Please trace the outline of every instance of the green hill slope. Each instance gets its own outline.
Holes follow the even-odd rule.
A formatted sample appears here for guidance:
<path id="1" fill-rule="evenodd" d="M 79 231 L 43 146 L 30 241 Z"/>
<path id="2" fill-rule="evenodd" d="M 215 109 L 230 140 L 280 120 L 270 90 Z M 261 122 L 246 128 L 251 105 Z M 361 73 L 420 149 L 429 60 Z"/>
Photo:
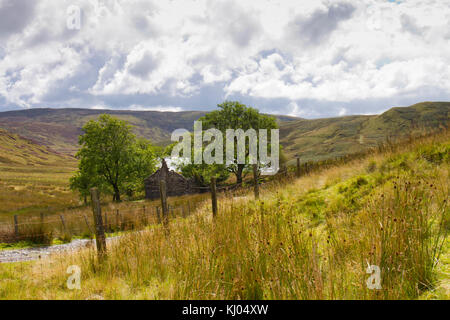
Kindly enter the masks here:
<path id="1" fill-rule="evenodd" d="M 135 126 L 135 133 L 151 140 L 155 143 L 163 143 L 170 139 L 170 133 L 177 128 L 185 128 L 190 129 L 193 125 L 193 121 L 204 115 L 204 112 L 180 112 L 174 113 L 170 112 L 136 111 L 88 110 L 90 109 L 32 109 L 28 110 L 14 111 L 0 113 L 0 128 L 4 128 L 10 132 L 17 133 L 27 138 L 30 138 L 57 151 L 72 154 L 77 150 L 78 136 L 82 133 L 81 128 L 88 121 L 97 118 L 100 114 L 107 113 L 124 120 Z"/>
<path id="2" fill-rule="evenodd" d="M 16 133 L 63 153 L 74 154 L 78 146 L 78 136 L 82 133 L 81 128 L 88 121 L 96 118 L 100 115 L 106 113 L 127 121 L 136 128 L 133 129 L 137 135 L 151 140 L 153 143 L 162 145 L 170 143 L 170 137 L 172 132 L 177 129 L 182 128 L 192 130 L 194 121 L 205 115 L 205 112 L 196 111 L 176 112 L 138 111 L 108 110 L 74 109 L 32 109 L 28 110 L 0 112 L 0 128 L 3 128 L 10 132 Z M 287 123 L 298 118 L 286 116 L 278 116 L 279 123 Z"/>
<path id="3" fill-rule="evenodd" d="M 303 160 L 322 160 L 362 151 L 369 147 L 373 147 L 387 138 L 395 139 L 407 136 L 411 133 L 434 130 L 444 127 L 448 127 L 450 119 L 450 102 L 426 102 L 407 107 L 401 107 L 393 108 L 380 115 L 362 116 L 350 116 L 336 118 L 292 121 L 288 123 L 283 123 L 280 128 L 280 138 L 286 154 L 290 160 L 298 153 Z"/>
<path id="4" fill-rule="evenodd" d="M 427 102 L 403 108 L 394 108 L 380 115 L 364 116 L 349 116 L 345 117 L 309 120 L 285 116 L 276 116 L 280 127 L 280 139 L 288 159 L 293 159 L 296 154 L 300 154 L 303 160 L 318 160 L 337 157 L 350 153 L 357 152 L 376 145 L 388 137 L 401 137 L 415 131 L 435 129 L 448 125 L 450 117 L 450 102 L 435 103 Z M 59 152 L 73 155 L 77 149 L 78 137 L 81 133 L 81 127 L 88 121 L 96 118 L 104 112 L 130 122 L 135 128 L 135 133 L 152 141 L 157 144 L 163 145 L 169 142 L 172 131 L 179 128 L 192 129 L 194 121 L 206 113 L 197 111 L 181 112 L 133 111 L 96 110 L 83 109 L 33 109 L 27 110 L 4 112 L 0 113 L 0 127 L 25 137 Z"/>
<path id="5" fill-rule="evenodd" d="M 0 129 L 0 165 L 14 165 L 37 166 L 46 166 L 60 163 L 75 162 L 74 158 L 68 155 L 58 153 L 45 146 L 40 145 L 33 141 L 22 137 L 16 134 L 12 134 L 4 130 Z"/>

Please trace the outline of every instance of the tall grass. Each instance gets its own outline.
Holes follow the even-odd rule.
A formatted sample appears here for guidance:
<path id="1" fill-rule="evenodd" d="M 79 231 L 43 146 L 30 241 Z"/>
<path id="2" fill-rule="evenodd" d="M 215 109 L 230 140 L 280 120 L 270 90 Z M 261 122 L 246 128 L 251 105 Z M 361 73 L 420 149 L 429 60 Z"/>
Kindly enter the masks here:
<path id="1" fill-rule="evenodd" d="M 108 259 L 99 264 L 94 249 L 87 249 L 77 254 L 41 261 L 20 274 L 21 278 L 0 288 L 0 298 L 88 298 L 99 295 L 106 299 L 142 298 L 151 299 L 414 299 L 437 285 L 435 266 L 440 260 L 443 242 L 447 237 L 450 213 L 448 203 L 450 187 L 450 165 L 446 151 L 450 145 L 447 134 L 442 136 L 415 141 L 399 148 L 312 173 L 288 183 L 276 181 L 263 186 L 260 201 L 253 200 L 252 194 L 237 198 L 222 195 L 219 201 L 219 214 L 213 222 L 209 201 L 205 201 L 195 214 L 187 218 L 177 217 L 171 221 L 169 234 L 159 225 L 153 225 L 142 232 L 125 234 L 120 240 L 109 245 Z M 78 264 L 82 270 L 82 290 L 73 292 L 64 288 L 67 266 Z M 381 270 L 381 290 L 370 290 L 366 283 L 369 276 L 366 272 L 367 265 L 378 265 Z M 31 285 L 26 281 L 43 263 L 45 272 Z"/>
<path id="2" fill-rule="evenodd" d="M 74 237 L 93 238 L 94 234 L 94 224 L 92 210 L 90 207 L 86 207 L 73 210 L 67 210 L 62 212 L 62 214 L 32 215 L 18 215 L 18 225 L 19 235 L 15 234 L 13 217 L 9 217 L 0 222 L 0 243 L 8 243 L 21 242 L 40 245 L 47 245 L 52 243 L 52 240 L 57 239 L 64 242 L 69 242 Z M 145 201 L 125 202 L 120 204 L 110 203 L 103 203 L 102 208 L 103 212 L 102 216 L 104 225 L 106 232 L 115 233 L 125 231 L 140 230 L 151 224 L 160 223 L 157 214 L 157 207 L 161 206 L 158 200 L 150 201 Z M 199 203 L 209 196 L 205 194 L 172 197 L 169 202 L 170 212 L 170 217 L 184 216 L 195 210 Z"/>

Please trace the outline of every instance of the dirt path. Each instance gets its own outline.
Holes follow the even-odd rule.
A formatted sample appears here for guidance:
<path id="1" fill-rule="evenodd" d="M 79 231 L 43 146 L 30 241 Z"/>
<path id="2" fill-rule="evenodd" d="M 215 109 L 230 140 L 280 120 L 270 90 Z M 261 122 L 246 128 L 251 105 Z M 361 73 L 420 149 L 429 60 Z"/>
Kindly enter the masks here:
<path id="1" fill-rule="evenodd" d="M 22 262 L 36 260 L 40 258 L 43 258 L 52 254 L 57 254 L 70 251 L 77 251 L 89 245 L 95 245 L 95 240 L 85 239 L 76 239 L 69 243 L 65 244 L 49 246 L 30 248 L 21 249 L 13 250 L 0 250 L 0 263 Z M 116 237 L 106 238 L 107 242 L 120 238 L 118 236 Z"/>

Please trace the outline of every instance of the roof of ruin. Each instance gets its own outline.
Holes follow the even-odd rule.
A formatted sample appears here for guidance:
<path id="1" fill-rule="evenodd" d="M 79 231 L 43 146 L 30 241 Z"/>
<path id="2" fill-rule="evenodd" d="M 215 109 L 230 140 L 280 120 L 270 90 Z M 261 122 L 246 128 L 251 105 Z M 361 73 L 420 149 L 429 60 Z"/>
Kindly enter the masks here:
<path id="1" fill-rule="evenodd" d="M 169 170 L 169 169 L 166 162 L 164 158 L 162 159 L 161 168 L 160 168 L 144 180 L 150 180 L 154 178 L 160 178 L 161 172 L 166 172 L 167 174 L 176 175 L 177 175 L 187 180 L 184 176 L 172 170 Z"/>

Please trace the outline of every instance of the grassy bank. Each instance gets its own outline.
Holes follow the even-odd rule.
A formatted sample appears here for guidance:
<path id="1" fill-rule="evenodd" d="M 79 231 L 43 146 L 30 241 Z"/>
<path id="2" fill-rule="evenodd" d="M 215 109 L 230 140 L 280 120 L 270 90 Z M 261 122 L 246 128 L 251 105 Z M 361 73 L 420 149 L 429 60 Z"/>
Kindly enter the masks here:
<path id="1" fill-rule="evenodd" d="M 386 299 L 449 298 L 448 257 L 450 171 L 450 139 L 448 134 L 421 139 L 382 154 L 377 154 L 339 166 L 316 172 L 299 179 L 276 182 L 263 186 L 261 200 L 255 201 L 251 195 L 245 198 L 233 198 L 222 195 L 219 201 L 219 214 L 215 222 L 211 220 L 210 206 L 208 200 L 191 217 L 172 220 L 168 237 L 160 226 L 148 227 L 145 232 L 128 234 L 110 247 L 107 260 L 102 264 L 98 263 L 93 247 L 78 253 L 25 264 L 0 264 L 0 298 L 5 299 L 299 299 Z M 66 272 L 69 265 L 80 265 L 82 272 L 81 290 L 69 290 L 65 287 L 68 276 Z M 368 265 L 378 265 L 381 270 L 381 290 L 369 290 L 366 283 L 369 276 L 366 272 Z"/>

